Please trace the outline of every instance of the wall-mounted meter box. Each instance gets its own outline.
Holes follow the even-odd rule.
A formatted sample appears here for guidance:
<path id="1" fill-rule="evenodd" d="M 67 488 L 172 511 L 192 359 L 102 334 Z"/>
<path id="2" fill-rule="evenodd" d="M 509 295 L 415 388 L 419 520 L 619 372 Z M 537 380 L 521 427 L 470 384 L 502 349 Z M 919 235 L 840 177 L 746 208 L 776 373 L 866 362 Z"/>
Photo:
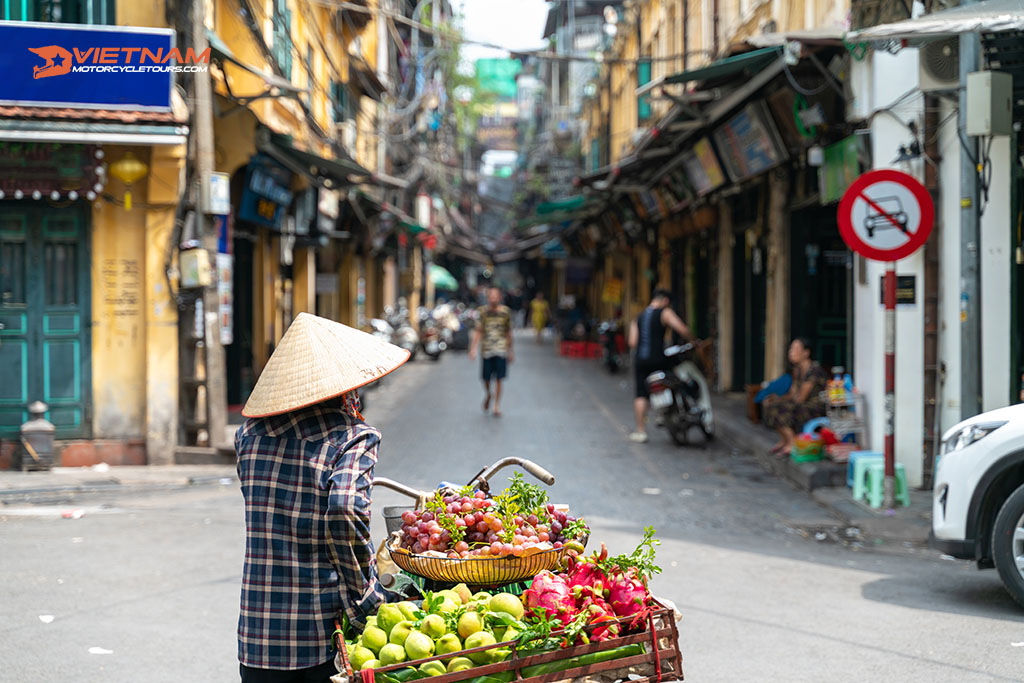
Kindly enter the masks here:
<path id="1" fill-rule="evenodd" d="M 989 136 L 1010 135 L 1012 131 L 1012 101 L 1013 79 L 1012 74 L 996 71 L 980 71 L 967 74 L 966 113 L 966 133 L 971 136 Z"/>

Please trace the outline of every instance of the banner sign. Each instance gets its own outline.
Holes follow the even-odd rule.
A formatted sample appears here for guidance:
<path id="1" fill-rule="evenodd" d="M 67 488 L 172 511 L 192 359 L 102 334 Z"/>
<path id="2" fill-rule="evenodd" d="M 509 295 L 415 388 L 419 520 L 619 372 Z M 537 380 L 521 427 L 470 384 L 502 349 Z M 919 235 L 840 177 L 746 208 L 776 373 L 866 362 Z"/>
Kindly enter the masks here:
<path id="1" fill-rule="evenodd" d="M 5 75 L 0 81 L 0 103 L 33 106 L 171 111 L 171 89 L 176 73 L 192 73 L 208 69 L 210 50 L 198 55 L 193 49 L 181 50 L 174 47 L 174 31 L 169 29 L 8 21 L 0 21 L 0 71 Z"/>
<path id="2" fill-rule="evenodd" d="M 786 158 L 785 149 L 771 116 L 763 102 L 758 101 L 749 104 L 731 119 L 717 128 L 712 135 L 718 150 L 721 154 L 727 171 L 734 182 L 738 182 L 761 173 L 782 163 Z"/>

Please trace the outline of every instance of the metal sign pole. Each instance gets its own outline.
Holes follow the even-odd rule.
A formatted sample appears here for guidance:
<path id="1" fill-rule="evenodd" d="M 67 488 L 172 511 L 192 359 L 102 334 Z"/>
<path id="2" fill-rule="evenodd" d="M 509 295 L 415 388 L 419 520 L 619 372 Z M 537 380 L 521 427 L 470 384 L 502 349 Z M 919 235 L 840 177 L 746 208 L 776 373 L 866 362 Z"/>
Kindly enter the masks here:
<path id="1" fill-rule="evenodd" d="M 884 283 L 885 321 L 885 409 L 886 413 L 884 449 L 885 468 L 884 473 L 884 505 L 886 509 L 894 509 L 894 480 L 895 474 L 894 429 L 895 408 L 894 397 L 895 371 L 895 327 L 896 279 L 895 262 L 891 261 L 887 263 Z"/>

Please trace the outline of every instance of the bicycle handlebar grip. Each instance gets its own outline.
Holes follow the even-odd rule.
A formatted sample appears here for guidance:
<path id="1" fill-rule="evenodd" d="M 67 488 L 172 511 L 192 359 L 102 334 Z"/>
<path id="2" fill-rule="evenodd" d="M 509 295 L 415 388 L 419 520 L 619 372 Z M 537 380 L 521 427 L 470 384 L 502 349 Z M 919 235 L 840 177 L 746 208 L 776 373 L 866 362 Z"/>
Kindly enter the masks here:
<path id="1" fill-rule="evenodd" d="M 536 478 L 545 484 L 550 486 L 555 482 L 555 478 L 550 472 L 529 460 L 523 459 L 521 463 L 523 468 Z"/>

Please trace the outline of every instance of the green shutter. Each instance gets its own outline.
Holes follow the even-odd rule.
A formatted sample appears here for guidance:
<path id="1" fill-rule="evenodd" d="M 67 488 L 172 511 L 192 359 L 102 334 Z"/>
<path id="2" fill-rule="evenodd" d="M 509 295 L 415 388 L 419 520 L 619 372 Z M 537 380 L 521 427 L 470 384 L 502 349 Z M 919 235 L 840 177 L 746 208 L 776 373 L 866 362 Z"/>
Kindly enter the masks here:
<path id="1" fill-rule="evenodd" d="M 638 88 L 650 82 L 651 78 L 651 64 L 650 60 L 644 60 L 637 63 L 637 86 Z M 651 117 L 651 101 L 649 93 L 638 98 L 638 118 L 641 122 Z"/>

